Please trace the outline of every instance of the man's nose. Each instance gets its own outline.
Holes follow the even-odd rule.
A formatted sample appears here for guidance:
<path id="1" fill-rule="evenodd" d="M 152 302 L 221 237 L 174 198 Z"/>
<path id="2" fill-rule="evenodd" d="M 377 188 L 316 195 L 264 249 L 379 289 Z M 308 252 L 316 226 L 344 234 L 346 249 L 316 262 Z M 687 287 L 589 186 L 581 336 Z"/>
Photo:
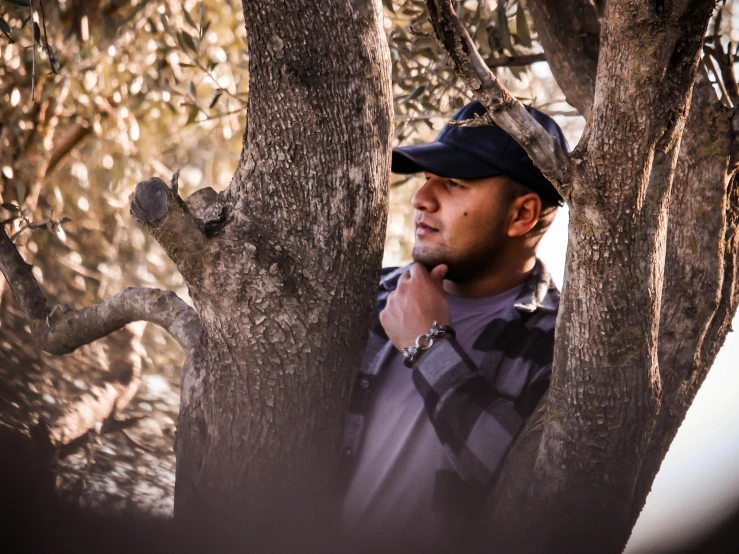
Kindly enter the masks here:
<path id="1" fill-rule="evenodd" d="M 435 212 L 438 208 L 438 200 L 436 195 L 437 181 L 441 178 L 434 176 L 432 176 L 427 178 L 426 182 L 420 187 L 411 200 L 413 208 L 420 211 Z"/>

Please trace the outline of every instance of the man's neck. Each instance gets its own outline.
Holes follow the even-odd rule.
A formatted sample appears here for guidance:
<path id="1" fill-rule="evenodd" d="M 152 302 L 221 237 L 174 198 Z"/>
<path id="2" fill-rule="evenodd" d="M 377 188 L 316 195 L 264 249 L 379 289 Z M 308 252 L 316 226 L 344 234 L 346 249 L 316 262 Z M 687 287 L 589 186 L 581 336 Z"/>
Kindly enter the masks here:
<path id="1" fill-rule="evenodd" d="M 523 283 L 533 269 L 536 262 L 535 254 L 516 260 L 506 260 L 496 265 L 494 269 L 470 280 L 461 282 L 444 281 L 444 290 L 451 295 L 464 298 L 483 298 L 497 295 L 513 288 Z"/>

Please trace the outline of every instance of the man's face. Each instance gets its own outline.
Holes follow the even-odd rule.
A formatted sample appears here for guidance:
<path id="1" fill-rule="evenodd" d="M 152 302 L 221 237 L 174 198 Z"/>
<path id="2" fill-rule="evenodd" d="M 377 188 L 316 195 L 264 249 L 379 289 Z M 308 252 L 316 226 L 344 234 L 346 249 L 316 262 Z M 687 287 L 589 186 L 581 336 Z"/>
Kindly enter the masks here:
<path id="1" fill-rule="evenodd" d="M 506 177 L 500 176 L 471 181 L 456 179 L 449 179 L 426 173 L 427 181 L 413 197 L 412 203 L 415 210 L 416 232 L 416 241 L 413 252 L 413 259 L 431 268 L 441 263 L 450 266 L 445 278 L 459 282 L 466 281 L 495 266 L 507 237 L 507 206 L 505 190 Z"/>

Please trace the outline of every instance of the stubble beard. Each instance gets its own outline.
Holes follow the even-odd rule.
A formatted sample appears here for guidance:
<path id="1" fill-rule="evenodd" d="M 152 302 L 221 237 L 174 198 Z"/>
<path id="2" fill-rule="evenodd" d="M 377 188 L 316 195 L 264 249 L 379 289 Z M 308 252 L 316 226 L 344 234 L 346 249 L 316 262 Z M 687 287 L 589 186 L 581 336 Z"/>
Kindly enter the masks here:
<path id="1" fill-rule="evenodd" d="M 426 250 L 417 241 L 413 251 L 413 261 L 425 266 L 429 272 L 439 264 L 446 264 L 449 268 L 444 278 L 456 283 L 465 283 L 496 270 L 500 263 L 504 240 L 496 234 L 495 238 L 491 238 L 484 244 L 478 245 L 474 248 L 465 252 L 455 254 L 450 252 L 444 245 L 432 250 Z"/>

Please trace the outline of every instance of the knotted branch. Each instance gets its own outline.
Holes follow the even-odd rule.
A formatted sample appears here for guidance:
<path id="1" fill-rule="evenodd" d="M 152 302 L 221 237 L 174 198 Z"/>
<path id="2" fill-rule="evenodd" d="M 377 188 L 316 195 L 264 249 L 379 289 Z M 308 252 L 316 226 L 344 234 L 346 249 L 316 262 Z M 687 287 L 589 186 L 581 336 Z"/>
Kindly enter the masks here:
<path id="1" fill-rule="evenodd" d="M 570 161 L 568 156 L 561 148 L 558 143 L 526 110 L 522 103 L 516 99 L 501 85 L 477 50 L 471 38 L 458 18 L 450 0 L 427 0 L 426 3 L 432 25 L 437 38 L 450 57 L 456 72 L 477 98 L 487 109 L 493 121 L 516 140 L 526 151 L 532 160 L 565 199 L 569 198 L 570 186 Z"/>

